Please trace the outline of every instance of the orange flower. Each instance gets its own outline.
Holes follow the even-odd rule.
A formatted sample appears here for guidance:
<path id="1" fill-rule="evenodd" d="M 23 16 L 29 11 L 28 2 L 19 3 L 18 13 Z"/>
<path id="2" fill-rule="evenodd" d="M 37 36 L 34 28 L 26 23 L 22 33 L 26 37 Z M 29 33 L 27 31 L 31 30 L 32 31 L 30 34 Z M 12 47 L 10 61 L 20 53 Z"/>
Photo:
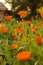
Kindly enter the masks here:
<path id="1" fill-rule="evenodd" d="M 21 61 L 25 61 L 29 59 L 31 54 L 30 51 L 24 51 L 19 53 L 16 55 L 16 58 Z"/>
<path id="2" fill-rule="evenodd" d="M 40 13 L 41 18 L 43 18 L 43 12 Z"/>
<path id="3" fill-rule="evenodd" d="M 27 21 L 26 24 L 30 25 L 31 23 L 31 21 Z"/>
<path id="4" fill-rule="evenodd" d="M 19 11 L 17 14 L 23 17 L 25 17 L 27 15 L 27 11 Z"/>
<path id="5" fill-rule="evenodd" d="M 12 32 L 12 37 L 13 37 L 17 36 L 13 33 L 15 32 Z"/>
<path id="6" fill-rule="evenodd" d="M 32 33 L 35 33 L 36 31 L 35 27 L 34 29 L 33 27 L 31 30 Z"/>
<path id="7" fill-rule="evenodd" d="M 8 21 L 12 19 L 12 16 L 6 16 L 5 19 L 6 20 Z"/>
<path id="8" fill-rule="evenodd" d="M 22 27 L 20 27 L 20 33 L 23 34 L 24 32 L 24 28 Z"/>
<path id="9" fill-rule="evenodd" d="M 3 33 L 6 33 L 7 31 L 7 29 L 4 25 L 1 29 L 2 34 Z"/>
<path id="10" fill-rule="evenodd" d="M 18 48 L 18 44 L 12 44 L 11 47 L 13 49 L 17 49 Z"/>
<path id="11" fill-rule="evenodd" d="M 19 31 L 19 29 L 17 28 L 13 29 L 16 31 L 17 34 Z"/>
<path id="12" fill-rule="evenodd" d="M 36 36 L 36 39 L 35 39 L 38 44 L 42 44 L 42 37 L 40 36 Z"/>
<path id="13" fill-rule="evenodd" d="M 13 36 L 14 40 L 17 40 L 17 38 L 15 34 L 14 33 L 13 31 L 12 34 L 12 38 Z"/>

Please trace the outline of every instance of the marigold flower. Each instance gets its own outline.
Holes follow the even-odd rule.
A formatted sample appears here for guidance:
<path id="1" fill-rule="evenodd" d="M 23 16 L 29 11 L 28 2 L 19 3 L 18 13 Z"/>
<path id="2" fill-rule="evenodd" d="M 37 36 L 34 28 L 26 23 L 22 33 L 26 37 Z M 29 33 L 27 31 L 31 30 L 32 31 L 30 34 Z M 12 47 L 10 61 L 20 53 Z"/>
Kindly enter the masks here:
<path id="1" fill-rule="evenodd" d="M 12 32 L 12 37 L 13 37 L 17 36 L 13 33 L 15 32 Z"/>
<path id="2" fill-rule="evenodd" d="M 43 18 L 43 12 L 40 13 L 41 18 Z"/>
<path id="3" fill-rule="evenodd" d="M 24 32 L 24 28 L 22 27 L 20 27 L 20 33 L 23 34 Z"/>
<path id="4" fill-rule="evenodd" d="M 18 44 L 12 44 L 11 47 L 13 49 L 17 49 L 18 48 Z"/>
<path id="5" fill-rule="evenodd" d="M 0 29 L 2 33 L 6 33 L 7 32 L 7 28 L 4 26 Z"/>
<path id="6" fill-rule="evenodd" d="M 35 39 L 38 44 L 42 44 L 42 37 L 40 36 L 36 36 L 36 39 Z"/>
<path id="7" fill-rule="evenodd" d="M 5 19 L 6 20 L 8 21 L 12 19 L 12 16 L 6 16 Z"/>
<path id="8" fill-rule="evenodd" d="M 16 58 L 21 61 L 25 61 L 29 59 L 31 54 L 30 51 L 24 51 L 19 53 L 16 55 Z"/>
<path id="9" fill-rule="evenodd" d="M 31 30 L 32 33 L 35 33 L 36 31 L 35 27 L 34 29 L 33 27 Z"/>
<path id="10" fill-rule="evenodd" d="M 25 17 L 27 15 L 27 11 L 18 11 L 20 12 L 16 13 L 22 17 Z"/>
<path id="11" fill-rule="evenodd" d="M 17 28 L 13 29 L 16 31 L 17 34 L 19 31 L 19 29 Z"/>
<path id="12" fill-rule="evenodd" d="M 17 40 L 17 38 L 15 34 L 14 33 L 13 31 L 12 34 L 12 38 L 13 36 L 14 40 Z"/>

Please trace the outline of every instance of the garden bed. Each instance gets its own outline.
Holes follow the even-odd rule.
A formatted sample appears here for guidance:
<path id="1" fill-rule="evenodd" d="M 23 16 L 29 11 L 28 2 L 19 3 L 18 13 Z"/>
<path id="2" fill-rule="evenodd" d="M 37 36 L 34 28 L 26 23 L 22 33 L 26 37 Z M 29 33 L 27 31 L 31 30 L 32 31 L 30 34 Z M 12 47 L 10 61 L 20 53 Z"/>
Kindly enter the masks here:
<path id="1" fill-rule="evenodd" d="M 37 19 L 32 21 L 28 20 L 30 21 L 17 22 L 15 19 L 11 19 L 13 20 L 7 21 L 5 21 L 9 23 L 6 23 L 2 24 L 4 23 L 0 23 L 0 65 L 43 65 L 43 20 L 42 19 L 38 20 Z"/>

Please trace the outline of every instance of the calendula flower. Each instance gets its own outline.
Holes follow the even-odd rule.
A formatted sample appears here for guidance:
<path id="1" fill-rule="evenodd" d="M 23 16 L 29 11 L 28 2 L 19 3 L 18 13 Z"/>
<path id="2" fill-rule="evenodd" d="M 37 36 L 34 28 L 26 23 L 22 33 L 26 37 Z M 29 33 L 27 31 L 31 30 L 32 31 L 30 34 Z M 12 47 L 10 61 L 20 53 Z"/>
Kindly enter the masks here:
<path id="1" fill-rule="evenodd" d="M 0 29 L 2 33 L 6 33 L 7 31 L 7 30 L 6 26 L 4 26 Z"/>
<path id="2" fill-rule="evenodd" d="M 34 29 L 33 27 L 31 30 L 32 33 L 35 33 L 36 31 L 35 27 Z"/>
<path id="3" fill-rule="evenodd" d="M 12 34 L 12 38 L 13 36 L 14 40 L 17 40 L 17 38 L 15 34 L 14 33 L 13 31 Z"/>
<path id="4" fill-rule="evenodd" d="M 24 32 L 24 27 L 20 27 L 20 33 L 23 34 Z"/>
<path id="5" fill-rule="evenodd" d="M 40 13 L 41 18 L 43 18 L 43 12 Z"/>
<path id="6" fill-rule="evenodd" d="M 20 12 L 16 13 L 22 17 L 25 17 L 27 15 L 27 11 L 18 11 Z"/>
<path id="7" fill-rule="evenodd" d="M 5 19 L 6 20 L 8 21 L 12 19 L 12 16 L 6 16 Z"/>
<path id="8" fill-rule="evenodd" d="M 29 59 L 31 54 L 30 51 L 24 51 L 19 53 L 16 55 L 16 58 L 21 61 L 25 61 Z"/>
<path id="9" fill-rule="evenodd" d="M 17 36 L 13 33 L 15 32 L 12 32 L 12 37 L 13 37 Z"/>
<path id="10" fill-rule="evenodd" d="M 11 49 L 18 49 L 18 44 L 12 44 L 11 47 Z"/>
<path id="11" fill-rule="evenodd" d="M 17 34 L 19 31 L 19 29 L 18 28 L 14 28 L 14 30 Z"/>
<path id="12" fill-rule="evenodd" d="M 40 36 L 36 36 L 36 39 L 35 39 L 37 43 L 38 44 L 42 44 L 42 37 Z"/>

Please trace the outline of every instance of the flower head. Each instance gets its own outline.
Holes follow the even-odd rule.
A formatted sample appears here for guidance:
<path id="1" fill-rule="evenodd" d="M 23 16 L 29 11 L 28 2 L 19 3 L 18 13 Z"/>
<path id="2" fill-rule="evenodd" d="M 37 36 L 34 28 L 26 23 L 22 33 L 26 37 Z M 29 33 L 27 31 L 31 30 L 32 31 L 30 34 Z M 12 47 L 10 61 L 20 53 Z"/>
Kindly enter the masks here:
<path id="1" fill-rule="evenodd" d="M 35 39 L 38 44 L 42 44 L 42 37 L 40 36 L 36 36 L 36 39 Z"/>
<path id="2" fill-rule="evenodd" d="M 15 32 L 12 32 L 12 37 L 13 37 L 17 36 L 13 33 Z"/>
<path id="3" fill-rule="evenodd" d="M 14 30 L 17 34 L 19 31 L 19 29 L 18 28 L 14 28 Z"/>
<path id="4" fill-rule="evenodd" d="M 41 18 L 43 18 L 43 12 L 40 13 Z"/>
<path id="5" fill-rule="evenodd" d="M 27 11 L 18 11 L 20 12 L 16 13 L 22 17 L 25 17 L 27 15 Z"/>
<path id="6" fill-rule="evenodd" d="M 18 44 L 12 44 L 11 47 L 13 49 L 17 49 L 18 48 Z"/>
<path id="7" fill-rule="evenodd" d="M 12 19 L 12 16 L 6 16 L 5 19 L 6 20 L 8 21 Z"/>
<path id="8" fill-rule="evenodd" d="M 23 34 L 24 32 L 24 27 L 20 27 L 20 33 Z"/>
<path id="9" fill-rule="evenodd" d="M 35 27 L 34 29 L 33 27 L 31 30 L 32 33 L 35 33 L 36 31 Z"/>
<path id="10" fill-rule="evenodd" d="M 16 55 L 16 58 L 21 61 L 25 61 L 29 59 L 31 54 L 30 51 L 24 51 L 19 53 Z"/>
<path id="11" fill-rule="evenodd" d="M 12 37 L 15 39 L 13 40 L 17 40 L 17 37 L 14 32 L 12 32 Z"/>
<path id="12" fill-rule="evenodd" d="M 7 31 L 7 30 L 6 26 L 3 26 L 0 30 L 2 33 L 6 33 Z"/>

